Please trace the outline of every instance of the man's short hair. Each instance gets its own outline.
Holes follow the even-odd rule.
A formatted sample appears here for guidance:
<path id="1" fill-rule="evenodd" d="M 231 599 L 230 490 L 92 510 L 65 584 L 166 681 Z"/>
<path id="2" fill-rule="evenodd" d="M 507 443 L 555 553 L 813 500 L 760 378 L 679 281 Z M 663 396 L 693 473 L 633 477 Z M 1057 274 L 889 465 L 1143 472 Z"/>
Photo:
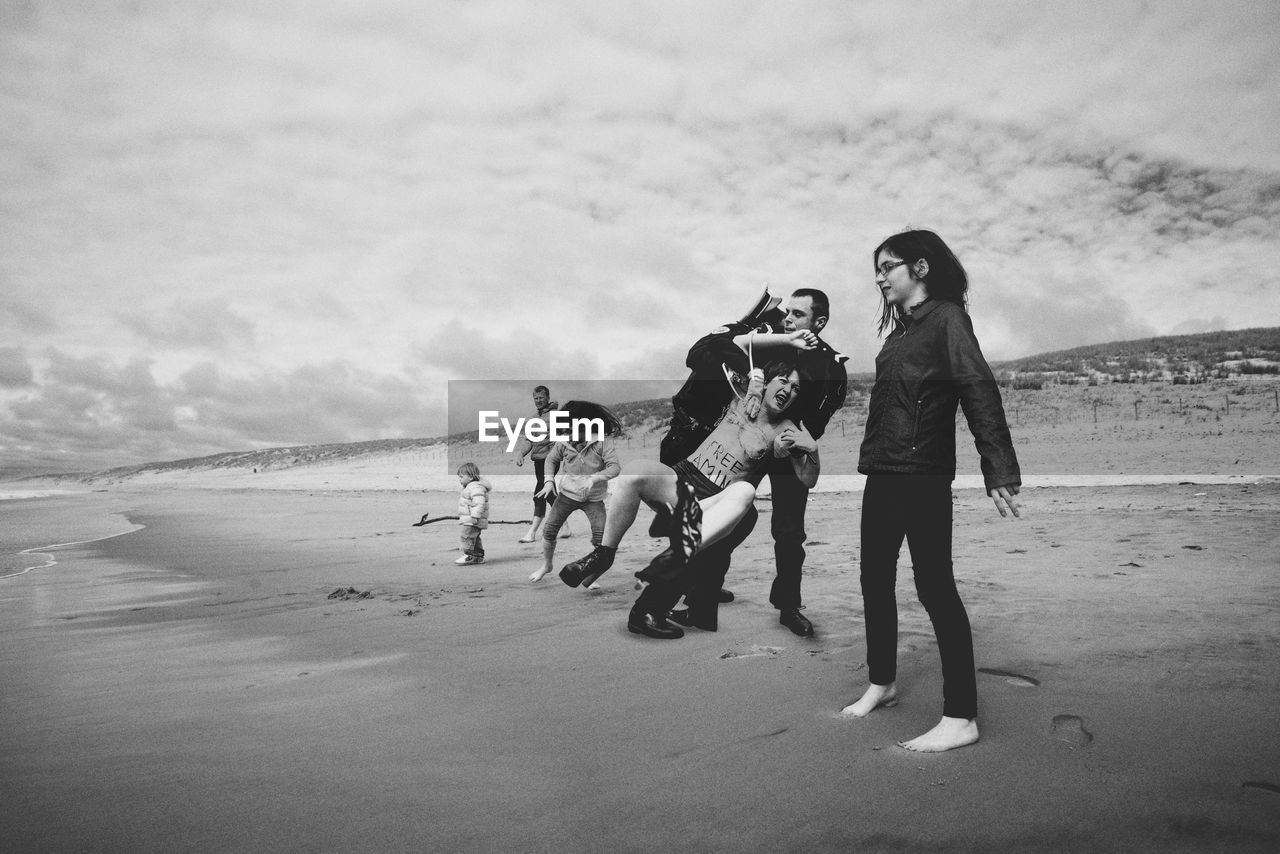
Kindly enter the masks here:
<path id="1" fill-rule="evenodd" d="M 830 319 L 829 299 L 825 292 L 821 290 L 812 288 L 800 288 L 792 292 L 792 297 L 809 297 L 812 301 L 813 312 L 814 318 L 823 317 Z"/>
<path id="2" fill-rule="evenodd" d="M 539 385 L 534 387 L 533 392 L 536 393 L 541 392 L 545 394 L 550 395 L 549 389 L 544 385 Z"/>

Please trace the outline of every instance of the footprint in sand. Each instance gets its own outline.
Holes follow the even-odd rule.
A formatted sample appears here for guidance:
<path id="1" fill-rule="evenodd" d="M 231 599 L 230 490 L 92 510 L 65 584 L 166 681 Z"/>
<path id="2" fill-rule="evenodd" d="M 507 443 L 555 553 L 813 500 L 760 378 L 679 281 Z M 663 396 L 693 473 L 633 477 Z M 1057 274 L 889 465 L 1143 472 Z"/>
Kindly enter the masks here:
<path id="1" fill-rule="evenodd" d="M 1041 684 L 1037 679 L 1013 672 L 1001 669 L 991 668 L 977 668 L 978 672 L 990 675 L 1005 677 L 1007 683 L 1016 687 L 1021 687 L 1028 688 L 1037 687 Z"/>
<path id="2" fill-rule="evenodd" d="M 1093 741 L 1093 735 L 1085 728 L 1083 719 L 1075 715 L 1061 714 L 1054 716 L 1051 723 L 1051 736 L 1056 740 L 1062 741 L 1076 747 L 1085 747 Z"/>
<path id="3" fill-rule="evenodd" d="M 756 645 L 752 645 L 749 651 L 741 652 L 743 651 L 730 650 L 718 657 L 723 660 L 725 659 L 746 658 L 767 656 L 771 657 L 776 656 L 782 652 L 784 648 Z"/>

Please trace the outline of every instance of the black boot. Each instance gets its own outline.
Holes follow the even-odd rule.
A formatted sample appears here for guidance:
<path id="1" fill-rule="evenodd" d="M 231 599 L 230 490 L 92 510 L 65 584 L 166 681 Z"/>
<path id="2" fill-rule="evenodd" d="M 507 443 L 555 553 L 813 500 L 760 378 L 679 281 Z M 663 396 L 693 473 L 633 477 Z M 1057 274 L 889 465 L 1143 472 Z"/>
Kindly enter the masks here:
<path id="1" fill-rule="evenodd" d="M 593 551 L 586 556 L 563 567 L 559 572 L 559 576 L 566 585 L 575 588 L 585 583 L 589 584 L 593 582 L 613 565 L 616 549 L 601 545 L 595 547 Z"/>
<path id="2" fill-rule="evenodd" d="M 680 627 L 669 622 L 664 615 L 654 615 L 637 606 L 632 608 L 628 618 L 627 627 L 630 632 L 640 634 L 657 639 L 677 639 L 683 637 L 684 633 Z"/>
<path id="3" fill-rule="evenodd" d="M 704 631 L 716 632 L 718 628 L 718 622 L 717 615 L 697 611 L 692 607 L 673 610 L 669 616 L 670 620 L 683 626 L 697 628 Z"/>

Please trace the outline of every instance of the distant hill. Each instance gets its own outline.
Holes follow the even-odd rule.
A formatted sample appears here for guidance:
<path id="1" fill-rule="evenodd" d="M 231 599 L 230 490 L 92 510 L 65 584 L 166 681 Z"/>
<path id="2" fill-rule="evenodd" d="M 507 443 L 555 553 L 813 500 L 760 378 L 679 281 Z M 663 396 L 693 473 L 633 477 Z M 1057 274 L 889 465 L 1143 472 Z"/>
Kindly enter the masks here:
<path id="1" fill-rule="evenodd" d="M 1174 375 L 1179 373 L 1192 374 L 1212 372 L 1222 376 L 1232 373 L 1277 373 L 1280 367 L 1280 327 L 1266 327 L 1175 336 L 1165 336 L 1084 346 L 995 363 L 991 367 L 998 372 L 1064 372 L 1078 374 L 1097 373 L 1113 375 L 1129 372 L 1166 371 Z"/>
<path id="2" fill-rule="evenodd" d="M 991 364 L 1004 385 L 1035 390 L 1050 384 L 1099 384 L 1113 382 L 1200 382 L 1205 379 L 1253 374 L 1280 374 L 1280 326 L 1105 343 L 1040 354 Z M 476 431 L 443 437 L 394 439 L 284 447 L 226 453 L 165 462 L 153 462 L 88 473 L 36 476 L 91 482 L 95 480 L 127 478 L 143 474 L 188 470 L 229 469 L 269 471 L 380 454 L 425 449 L 438 445 L 476 442 Z M 612 404 L 628 435 L 663 431 L 672 413 L 669 397 Z M 872 373 L 851 373 L 846 409 L 860 408 L 875 379 Z"/>
<path id="3" fill-rule="evenodd" d="M 388 439 L 353 443 L 336 443 L 272 448 L 249 451 L 227 452 L 201 457 L 124 466 L 101 471 L 52 475 L 36 475 L 22 480 L 36 480 L 51 477 L 75 481 L 118 480 L 149 473 L 153 474 L 187 470 L 232 469 L 266 471 L 290 468 L 297 466 L 355 458 L 375 454 L 423 449 L 444 443 L 444 439 Z"/>

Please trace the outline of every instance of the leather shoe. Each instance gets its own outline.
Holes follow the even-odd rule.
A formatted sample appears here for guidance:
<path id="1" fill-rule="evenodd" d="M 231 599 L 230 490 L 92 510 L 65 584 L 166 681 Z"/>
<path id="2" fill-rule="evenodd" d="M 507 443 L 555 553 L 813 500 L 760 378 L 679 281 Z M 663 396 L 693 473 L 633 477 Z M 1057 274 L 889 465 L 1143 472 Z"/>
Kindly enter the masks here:
<path id="1" fill-rule="evenodd" d="M 678 626 L 671 623 L 663 617 L 653 615 L 647 612 L 633 609 L 628 618 L 627 627 L 630 632 L 640 634 L 657 639 L 677 639 L 683 637 L 684 631 Z"/>
<path id="2" fill-rule="evenodd" d="M 718 626 L 716 620 L 710 620 L 693 616 L 690 608 L 684 608 L 672 610 L 668 616 L 670 620 L 686 627 L 696 628 L 706 631 L 717 631 Z"/>
<path id="3" fill-rule="evenodd" d="M 601 576 L 613 564 L 615 551 L 598 546 L 589 554 L 563 567 L 558 574 L 561 580 L 567 585 L 573 588 L 580 586 L 585 582 L 588 586 Z"/>
<path id="4" fill-rule="evenodd" d="M 801 614 L 798 609 L 786 609 L 781 612 L 779 622 L 788 628 L 795 634 L 802 637 L 814 637 L 815 630 L 811 622 Z"/>
<path id="5" fill-rule="evenodd" d="M 734 594 L 729 590 L 721 588 L 718 595 L 719 601 L 721 603 L 728 603 L 734 601 Z"/>

